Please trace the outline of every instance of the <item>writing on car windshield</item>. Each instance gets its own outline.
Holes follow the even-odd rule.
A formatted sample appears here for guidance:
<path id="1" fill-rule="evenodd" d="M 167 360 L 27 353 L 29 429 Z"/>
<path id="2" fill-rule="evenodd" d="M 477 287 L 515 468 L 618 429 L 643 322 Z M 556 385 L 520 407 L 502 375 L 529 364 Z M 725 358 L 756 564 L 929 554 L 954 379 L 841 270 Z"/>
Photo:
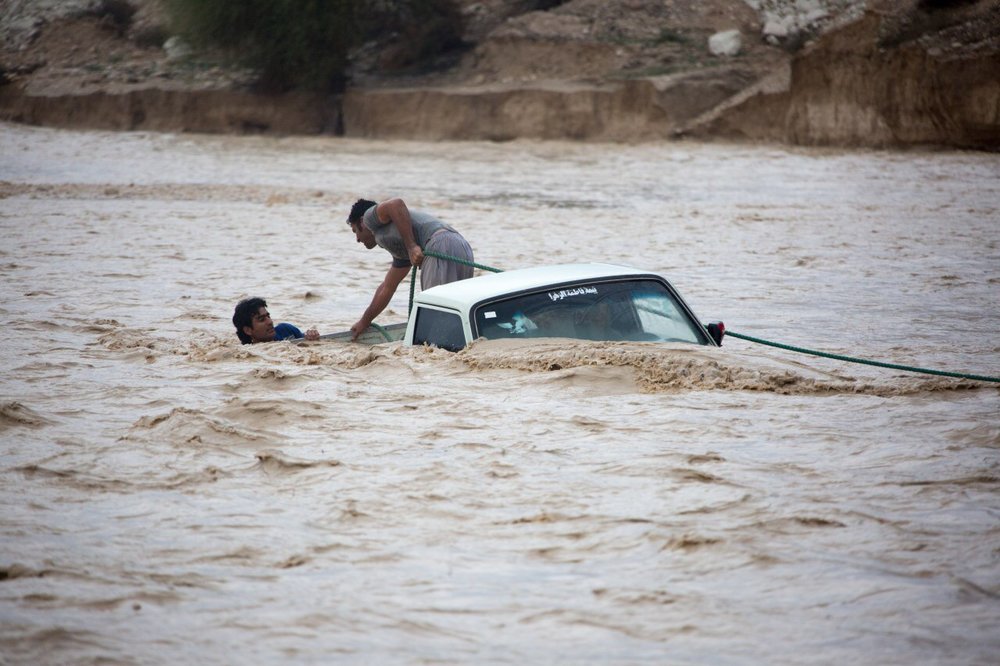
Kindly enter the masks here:
<path id="1" fill-rule="evenodd" d="M 499 299 L 482 304 L 476 309 L 475 320 L 478 336 L 490 339 L 560 337 L 588 340 L 658 341 L 708 344 L 705 334 L 663 283 L 651 278 L 590 283 L 557 289 L 550 289 Z"/>
<path id="2" fill-rule="evenodd" d="M 561 290 L 554 292 L 549 292 L 548 296 L 553 301 L 558 301 L 568 297 L 577 296 L 585 294 L 597 294 L 598 292 L 596 287 L 581 287 L 567 290 Z"/>

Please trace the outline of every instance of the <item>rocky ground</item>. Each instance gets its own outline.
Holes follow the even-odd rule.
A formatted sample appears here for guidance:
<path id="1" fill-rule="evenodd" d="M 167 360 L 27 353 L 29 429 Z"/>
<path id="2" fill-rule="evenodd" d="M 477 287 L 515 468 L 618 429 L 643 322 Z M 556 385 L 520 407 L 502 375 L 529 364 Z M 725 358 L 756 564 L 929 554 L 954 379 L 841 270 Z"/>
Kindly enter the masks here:
<path id="1" fill-rule="evenodd" d="M 234 70 L 213 54 L 194 54 L 172 41 L 167 19 L 158 0 L 129 0 L 127 5 L 134 10 L 131 14 L 111 11 L 103 0 L 9 0 L 0 10 L 0 67 L 6 80 L 36 94 L 67 95 L 99 91 L 119 93 L 152 86 L 182 89 L 213 89 L 246 86 L 252 82 L 252 73 Z"/>
<path id="2" fill-rule="evenodd" d="M 689 135 L 820 143 L 865 144 L 864 134 L 871 133 L 873 145 L 928 143 L 992 147 L 991 128 L 1000 124 L 1000 96 L 994 64 L 1000 51 L 1000 3 L 995 0 L 702 0 L 460 0 L 466 49 L 405 68 L 390 68 L 392 43 L 365 45 L 353 55 L 350 89 L 342 99 L 317 101 L 296 95 L 266 98 L 252 93 L 253 73 L 229 67 L 214 54 L 192 52 L 172 34 L 159 0 L 8 0 L 0 9 L 0 117 L 36 123 L 116 128 L 211 131 L 331 132 L 359 136 L 510 139 L 519 137 L 638 140 Z M 876 87 L 891 72 L 912 72 L 915 86 L 953 85 L 934 77 L 951 77 L 943 63 L 965 63 L 964 83 L 972 100 L 951 99 L 962 91 L 916 91 L 919 101 L 893 100 L 887 112 L 938 113 L 923 100 L 944 93 L 950 104 L 983 106 L 973 119 L 947 117 L 937 123 L 948 127 L 907 138 L 868 109 L 846 129 L 795 128 L 795 117 L 836 117 L 866 94 L 863 81 L 841 76 L 846 98 L 827 98 L 818 112 L 813 90 L 795 116 L 796 82 L 811 80 L 801 63 L 823 70 L 847 59 L 855 62 Z M 960 138 L 970 121 L 977 137 L 970 142 Z M 389 95 L 398 113 L 384 112 Z"/>
<path id="3" fill-rule="evenodd" d="M 394 70 L 384 67 L 387 44 L 368 44 L 356 53 L 352 70 L 355 86 L 378 86 L 507 83 L 545 80 L 586 81 L 645 77 L 731 64 L 734 59 L 747 68 L 766 70 L 787 59 L 795 47 L 833 23 L 858 16 L 862 2 L 850 0 L 572 0 L 542 12 L 532 8 L 553 2 L 493 0 L 459 0 L 465 22 L 464 40 L 470 47 L 462 56 L 447 62 Z M 159 0 L 127 0 L 134 13 L 114 11 L 106 0 L 10 0 L 0 11 L 1 63 L 7 76 L 41 92 L 124 91 L 139 86 L 229 87 L 251 84 L 252 74 L 227 68 L 214 54 L 193 53 L 174 39 Z M 715 32 L 740 30 L 738 55 L 714 55 L 707 41 Z"/>

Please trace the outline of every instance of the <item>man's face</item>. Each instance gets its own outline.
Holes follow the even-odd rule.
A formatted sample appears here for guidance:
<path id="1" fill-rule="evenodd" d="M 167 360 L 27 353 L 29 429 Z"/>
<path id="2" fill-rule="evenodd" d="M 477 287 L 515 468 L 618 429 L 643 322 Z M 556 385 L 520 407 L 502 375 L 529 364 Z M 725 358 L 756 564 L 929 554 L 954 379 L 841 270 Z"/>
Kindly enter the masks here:
<path id="1" fill-rule="evenodd" d="M 251 319 L 251 326 L 244 326 L 244 331 L 251 339 L 252 343 L 267 342 L 273 341 L 275 337 L 275 331 L 272 320 L 266 307 L 261 306 Z"/>
<path id="2" fill-rule="evenodd" d="M 350 226 L 355 234 L 357 242 L 363 244 L 367 249 L 371 249 L 375 247 L 376 243 L 374 235 L 369 229 L 359 222 L 352 222 Z"/>

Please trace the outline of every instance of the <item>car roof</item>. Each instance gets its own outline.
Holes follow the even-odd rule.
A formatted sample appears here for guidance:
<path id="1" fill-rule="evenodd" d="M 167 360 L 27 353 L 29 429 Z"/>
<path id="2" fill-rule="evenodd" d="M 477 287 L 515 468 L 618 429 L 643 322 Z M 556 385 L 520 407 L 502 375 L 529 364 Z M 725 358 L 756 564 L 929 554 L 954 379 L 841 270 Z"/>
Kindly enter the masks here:
<path id="1" fill-rule="evenodd" d="M 511 293 L 516 293 L 553 285 L 618 277 L 653 276 L 650 272 L 625 266 L 602 263 L 577 263 L 534 267 L 489 274 L 434 287 L 419 294 L 415 302 L 445 307 L 462 311 L 483 300 Z"/>

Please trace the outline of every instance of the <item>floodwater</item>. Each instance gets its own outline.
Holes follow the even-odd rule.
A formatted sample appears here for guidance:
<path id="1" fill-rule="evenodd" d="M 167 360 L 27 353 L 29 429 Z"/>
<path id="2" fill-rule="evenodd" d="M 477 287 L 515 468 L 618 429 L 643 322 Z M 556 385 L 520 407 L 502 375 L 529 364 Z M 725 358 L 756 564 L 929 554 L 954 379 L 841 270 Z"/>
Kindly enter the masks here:
<path id="1" fill-rule="evenodd" d="M 8 330 L 0 361 L 0 663 L 32 664 L 865 663 L 993 664 L 1000 651 L 1000 390 L 997 385 L 818 358 L 728 337 L 722 349 L 646 343 L 489 342 L 455 354 L 433 349 L 317 342 L 240 346 L 229 321 L 236 301 L 251 294 L 266 297 L 275 320 L 337 333 L 357 320 L 387 266 L 387 254 L 357 245 L 343 220 L 353 199 L 398 196 L 451 222 L 470 240 L 482 264 L 505 269 L 560 262 L 609 260 L 668 276 L 703 321 L 724 320 L 731 331 L 826 352 L 961 373 L 1000 376 L 1000 156 L 957 152 L 845 152 L 711 144 L 435 143 L 82 132 L 0 125 L 0 310 Z M 381 323 L 405 321 L 408 289 L 404 282 Z"/>

